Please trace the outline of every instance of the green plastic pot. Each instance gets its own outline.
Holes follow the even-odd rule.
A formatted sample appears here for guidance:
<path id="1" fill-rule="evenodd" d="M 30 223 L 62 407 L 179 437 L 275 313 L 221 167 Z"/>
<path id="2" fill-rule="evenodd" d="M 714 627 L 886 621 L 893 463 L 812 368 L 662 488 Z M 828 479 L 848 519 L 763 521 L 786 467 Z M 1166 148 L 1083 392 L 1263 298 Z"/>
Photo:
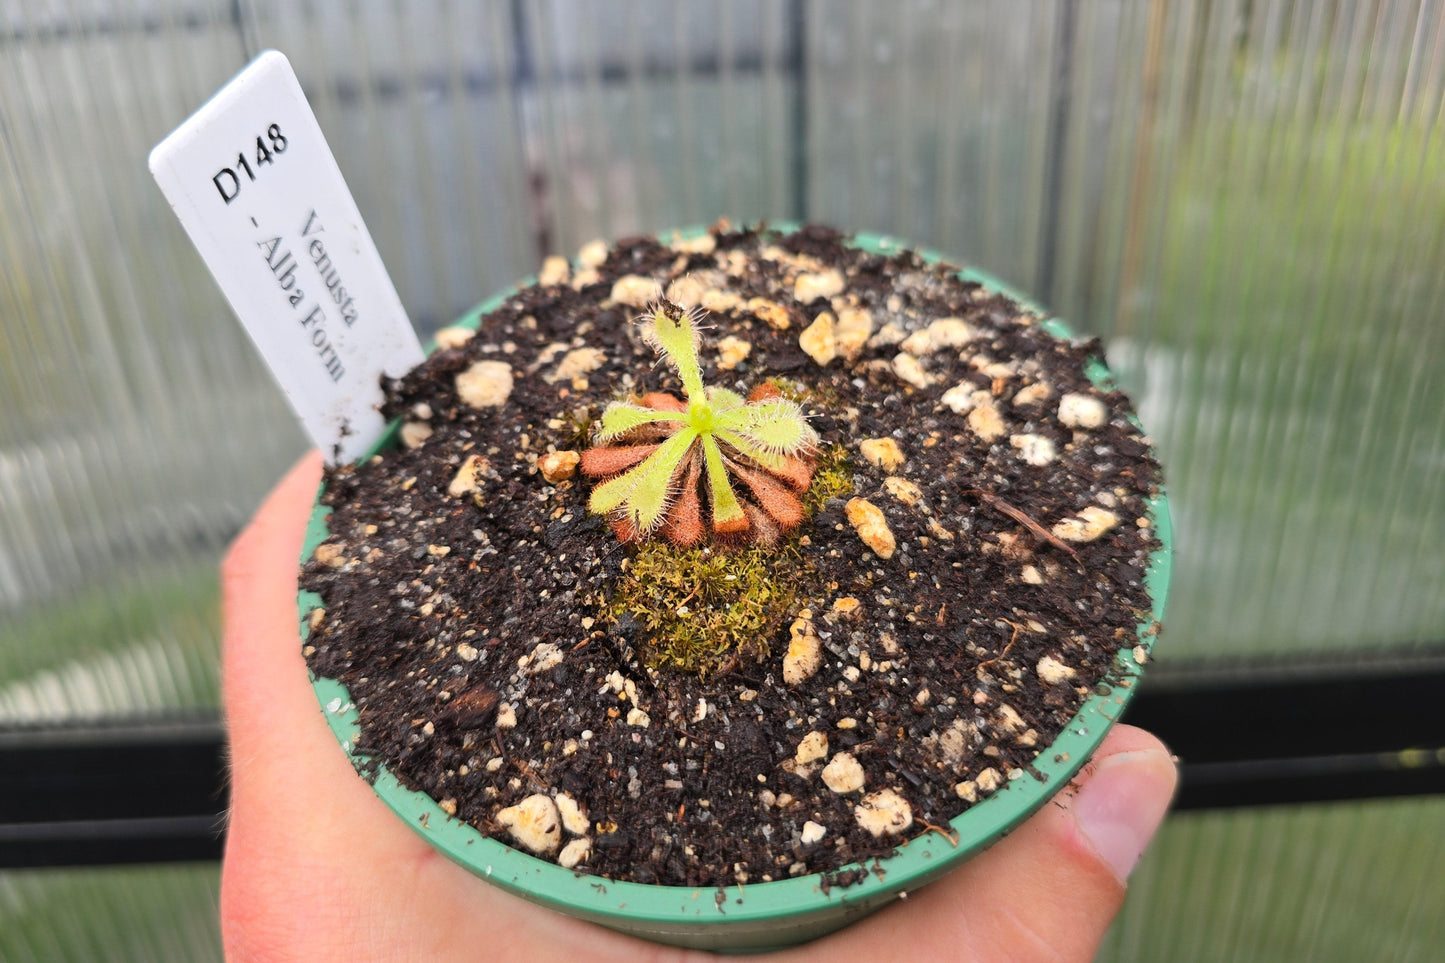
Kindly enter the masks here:
<path id="1" fill-rule="evenodd" d="M 358 717 L 345 686 L 332 679 L 313 677 L 313 687 L 328 724 L 356 769 L 365 771 L 374 791 L 407 825 L 452 860 L 491 883 L 531 902 L 623 932 L 662 943 L 725 952 L 750 952 L 793 945 L 822 936 L 866 916 L 961 864 L 1018 826 L 1070 781 L 1094 752 L 1131 697 L 1143 669 L 1128 648 L 1116 660 L 1116 678 L 1090 696 L 1064 731 L 1037 755 L 1033 767 L 1044 777 L 1014 779 L 952 820 L 956 843 L 933 831 L 910 840 L 853 886 L 825 888 L 819 875 L 719 889 L 653 885 L 613 881 L 565 869 L 509 847 L 446 815 L 430 796 L 404 788 L 390 771 L 353 752 L 359 732 Z M 1139 626 L 1140 643 L 1148 650 L 1164 617 L 1172 554 L 1172 532 L 1166 496 L 1162 492 L 1150 502 L 1149 516 L 1161 545 L 1151 558 L 1145 580 L 1152 603 L 1151 618 Z M 319 492 L 302 551 L 304 561 L 327 536 L 327 510 L 319 504 Z M 1003 293 L 1044 314 L 1026 298 L 985 273 L 969 268 L 959 275 Z M 854 245 L 876 253 L 894 254 L 905 246 L 887 237 L 857 234 Z M 456 323 L 476 329 L 481 316 L 499 307 L 512 292 L 504 292 L 480 304 Z M 302 591 L 298 597 L 301 636 L 309 634 L 308 615 L 322 603 L 316 594 Z M 1096 386 L 1112 388 L 1111 376 L 1104 364 L 1091 361 L 1085 373 Z M 1059 339 L 1074 337 L 1064 322 L 1048 318 L 1041 325 Z M 398 425 L 393 425 L 376 450 L 394 446 Z M 930 261 L 944 260 L 936 252 L 913 248 Z M 774 224 L 780 231 L 792 230 L 794 225 Z"/>

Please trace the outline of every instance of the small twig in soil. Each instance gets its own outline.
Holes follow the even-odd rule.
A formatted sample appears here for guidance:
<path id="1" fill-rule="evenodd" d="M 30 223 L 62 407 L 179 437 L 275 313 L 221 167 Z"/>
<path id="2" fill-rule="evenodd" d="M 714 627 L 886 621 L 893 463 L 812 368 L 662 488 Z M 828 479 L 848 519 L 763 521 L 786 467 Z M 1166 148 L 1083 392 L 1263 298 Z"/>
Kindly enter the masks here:
<path id="1" fill-rule="evenodd" d="M 918 822 L 925 827 L 927 831 L 937 833 L 947 839 L 953 847 L 957 847 L 959 840 L 958 832 L 950 827 L 940 827 L 920 818 L 919 817 Z"/>
<path id="2" fill-rule="evenodd" d="M 964 494 L 974 495 L 987 504 L 1021 524 L 1037 537 L 1077 559 L 1079 555 L 1072 547 L 1051 533 L 1026 513 L 994 494 L 980 489 L 965 489 Z"/>
<path id="3" fill-rule="evenodd" d="M 675 732 L 692 741 L 700 745 L 703 741 L 698 737 L 681 726 L 674 723 L 672 727 Z"/>
<path id="4" fill-rule="evenodd" d="M 996 620 L 1008 625 L 1012 628 L 1012 634 L 1010 639 L 1004 648 L 997 656 L 979 663 L 976 669 L 981 670 L 999 661 L 1005 657 L 1016 642 L 1021 632 L 1021 626 L 1007 619 L 999 618 Z"/>
<path id="5" fill-rule="evenodd" d="M 514 763 L 518 769 L 531 785 L 539 789 L 544 788 L 546 784 L 544 779 L 530 766 L 526 760 L 519 760 Z"/>

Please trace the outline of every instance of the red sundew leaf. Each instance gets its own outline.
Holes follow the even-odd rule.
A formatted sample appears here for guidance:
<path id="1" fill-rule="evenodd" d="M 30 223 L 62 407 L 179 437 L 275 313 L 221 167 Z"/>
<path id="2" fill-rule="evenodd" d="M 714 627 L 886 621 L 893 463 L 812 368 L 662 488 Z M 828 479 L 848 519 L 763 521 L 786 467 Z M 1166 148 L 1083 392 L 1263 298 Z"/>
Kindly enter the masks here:
<path id="1" fill-rule="evenodd" d="M 620 542 L 627 543 L 641 542 L 645 535 L 640 531 L 626 515 L 614 515 L 610 521 L 610 527 L 614 535 Z"/>
<path id="2" fill-rule="evenodd" d="M 641 405 L 661 411 L 672 411 L 682 413 L 686 412 L 688 408 L 685 402 L 666 392 L 650 392 L 641 397 Z"/>
<path id="3" fill-rule="evenodd" d="M 579 467 L 582 472 L 591 477 L 600 478 L 620 473 L 641 462 L 659 448 L 659 443 L 648 445 L 618 446 L 605 446 L 590 448 L 582 453 Z"/>
<path id="4" fill-rule="evenodd" d="M 661 530 L 664 537 L 678 547 L 689 547 L 701 540 L 705 532 L 701 514 L 701 507 L 698 489 L 702 462 L 695 455 L 690 458 L 680 492 L 670 508 Z"/>
<path id="5" fill-rule="evenodd" d="M 734 475 L 745 485 L 755 502 L 784 530 L 789 530 L 797 526 L 803 519 L 804 509 L 802 502 L 787 486 L 767 473 L 746 468 L 735 463 L 729 466 Z"/>
<path id="6" fill-rule="evenodd" d="M 745 499 L 742 503 L 749 524 L 752 540 L 765 547 L 775 546 L 781 540 L 781 531 L 776 523 L 769 517 L 765 511 Z"/>
<path id="7" fill-rule="evenodd" d="M 769 469 L 769 474 L 783 480 L 797 495 L 807 491 L 817 464 L 813 459 L 794 456 L 784 456 L 777 465 Z"/>

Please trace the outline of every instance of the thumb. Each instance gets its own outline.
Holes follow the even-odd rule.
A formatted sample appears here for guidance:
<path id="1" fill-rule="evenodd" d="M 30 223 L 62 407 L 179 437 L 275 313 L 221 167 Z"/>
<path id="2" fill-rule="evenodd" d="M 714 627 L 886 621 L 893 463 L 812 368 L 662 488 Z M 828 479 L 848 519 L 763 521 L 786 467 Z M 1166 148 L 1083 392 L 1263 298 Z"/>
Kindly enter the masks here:
<path id="1" fill-rule="evenodd" d="M 1154 736 L 1131 726 L 1118 726 L 1074 782 L 1013 833 L 954 872 L 851 929 L 849 949 L 858 949 L 864 940 L 881 951 L 907 945 L 916 959 L 1090 961 L 1124 898 L 1125 880 L 1161 823 L 1176 787 L 1177 771 L 1168 750 Z"/>

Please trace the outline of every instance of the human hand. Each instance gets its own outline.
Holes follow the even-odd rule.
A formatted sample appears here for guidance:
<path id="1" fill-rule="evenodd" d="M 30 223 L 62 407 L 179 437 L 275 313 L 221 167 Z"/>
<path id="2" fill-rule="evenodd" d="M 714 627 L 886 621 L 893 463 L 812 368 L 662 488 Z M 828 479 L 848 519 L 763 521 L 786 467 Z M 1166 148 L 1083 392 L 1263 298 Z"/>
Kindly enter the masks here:
<path id="1" fill-rule="evenodd" d="M 231 812 L 222 877 L 221 926 L 227 957 L 234 960 L 547 960 L 556 959 L 694 960 L 710 956 L 640 941 L 530 904 L 474 877 L 442 856 L 401 822 L 354 773 L 319 713 L 303 664 L 296 617 L 297 561 L 320 474 L 320 458 L 313 454 L 298 464 L 276 488 L 228 553 L 223 570 L 225 613 L 223 656 L 224 696 L 231 746 Z M 1143 730 L 1118 725 L 1074 783 L 1008 837 L 955 871 L 843 931 L 778 955 L 799 961 L 898 958 L 968 960 L 1090 960 L 1124 897 L 1125 879 L 1162 819 L 1175 787 L 1176 770 L 1164 745 Z"/>

